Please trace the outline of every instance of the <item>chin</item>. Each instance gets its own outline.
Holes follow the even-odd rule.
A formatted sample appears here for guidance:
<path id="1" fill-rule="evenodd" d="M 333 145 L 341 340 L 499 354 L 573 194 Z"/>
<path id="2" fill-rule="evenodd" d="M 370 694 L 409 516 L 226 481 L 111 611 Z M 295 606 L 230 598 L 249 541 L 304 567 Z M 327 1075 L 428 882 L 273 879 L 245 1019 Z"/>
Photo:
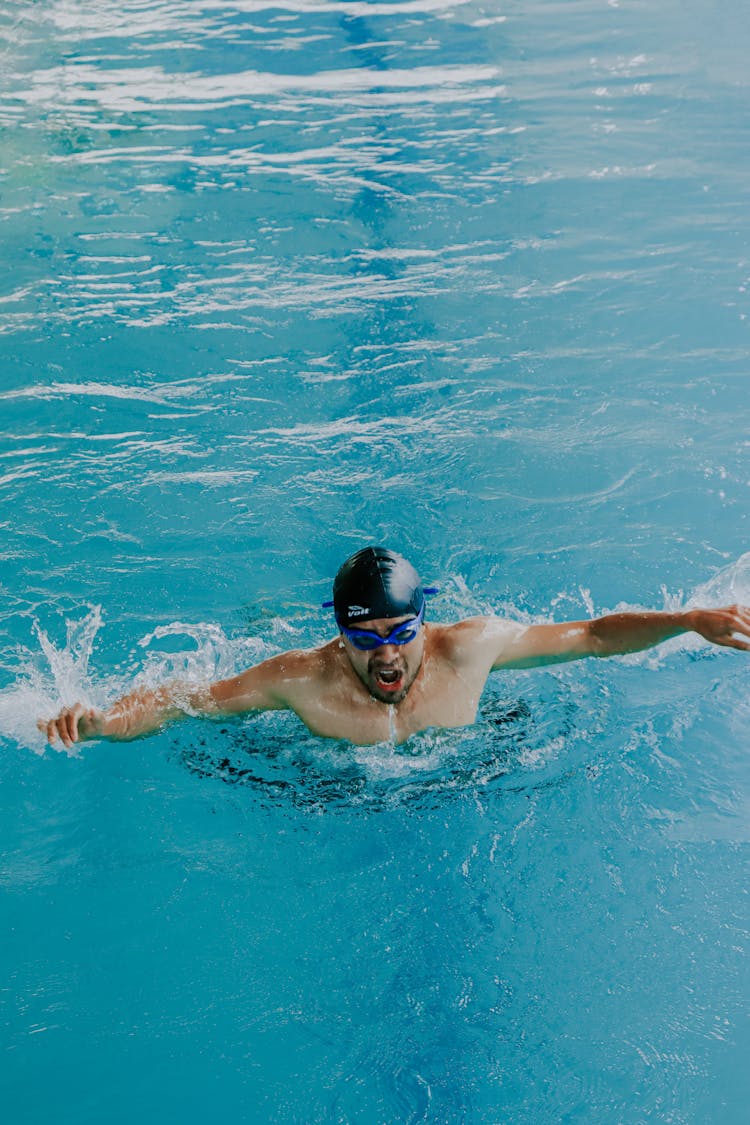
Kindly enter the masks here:
<path id="1" fill-rule="evenodd" d="M 385 692 L 375 684 L 369 684 L 368 686 L 371 696 L 378 701 L 386 704 L 395 705 L 401 702 L 407 695 L 411 687 L 411 683 L 406 686 L 401 688 L 395 692 Z"/>

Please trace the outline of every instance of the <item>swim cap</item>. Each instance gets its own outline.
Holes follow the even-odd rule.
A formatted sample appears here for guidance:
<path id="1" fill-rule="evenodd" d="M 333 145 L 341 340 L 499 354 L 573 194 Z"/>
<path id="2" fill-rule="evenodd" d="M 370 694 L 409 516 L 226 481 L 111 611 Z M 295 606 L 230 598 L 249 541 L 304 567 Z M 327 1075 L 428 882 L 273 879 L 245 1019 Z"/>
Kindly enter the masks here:
<path id="1" fill-rule="evenodd" d="M 401 556 L 385 548 L 370 546 L 355 553 L 339 569 L 333 584 L 333 602 L 337 624 L 347 627 L 365 620 L 400 617 L 409 614 L 418 615 L 424 604 L 424 592 L 419 576 L 413 566 Z"/>

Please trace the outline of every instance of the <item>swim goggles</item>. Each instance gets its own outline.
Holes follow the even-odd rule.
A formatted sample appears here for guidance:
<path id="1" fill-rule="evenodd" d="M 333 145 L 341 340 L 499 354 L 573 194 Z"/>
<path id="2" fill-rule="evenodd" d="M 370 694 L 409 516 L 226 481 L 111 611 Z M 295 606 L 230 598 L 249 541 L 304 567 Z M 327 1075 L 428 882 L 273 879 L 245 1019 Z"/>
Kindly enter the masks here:
<path id="1" fill-rule="evenodd" d="M 385 638 L 375 632 L 367 630 L 352 630 L 340 625 L 339 627 L 343 635 L 360 651 L 372 651 L 382 646 L 391 645 L 401 646 L 409 643 L 416 638 L 422 625 L 425 610 L 424 603 L 417 616 L 406 621 L 399 623 Z"/>

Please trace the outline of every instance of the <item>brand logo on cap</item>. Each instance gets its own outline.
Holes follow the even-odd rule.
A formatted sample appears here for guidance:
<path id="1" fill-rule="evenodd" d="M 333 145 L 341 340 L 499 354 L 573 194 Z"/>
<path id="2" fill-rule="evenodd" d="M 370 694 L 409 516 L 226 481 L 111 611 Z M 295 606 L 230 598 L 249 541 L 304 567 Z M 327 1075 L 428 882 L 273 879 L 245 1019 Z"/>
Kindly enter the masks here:
<path id="1" fill-rule="evenodd" d="M 370 612 L 369 608 L 356 605 L 350 605 L 348 608 L 349 615 L 356 616 L 360 616 L 368 614 Z"/>

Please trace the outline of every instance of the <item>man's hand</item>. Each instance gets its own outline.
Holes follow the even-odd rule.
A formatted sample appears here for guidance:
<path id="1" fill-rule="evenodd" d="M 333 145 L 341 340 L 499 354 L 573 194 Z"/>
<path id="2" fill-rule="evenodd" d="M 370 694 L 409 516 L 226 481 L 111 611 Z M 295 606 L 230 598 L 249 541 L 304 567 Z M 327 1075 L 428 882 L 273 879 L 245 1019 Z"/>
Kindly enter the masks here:
<path id="1" fill-rule="evenodd" d="M 687 612 L 686 616 L 690 629 L 714 644 L 750 652 L 750 640 L 743 640 L 733 635 L 737 633 L 750 639 L 750 608 L 739 605 L 732 606 L 716 609 L 698 609 Z"/>
<path id="2" fill-rule="evenodd" d="M 55 739 L 59 736 L 64 746 L 68 749 L 72 748 L 74 743 L 96 737 L 103 733 L 105 715 L 103 711 L 93 708 L 86 708 L 80 703 L 76 703 L 73 707 L 63 708 L 57 716 L 50 721 L 38 720 L 37 727 L 46 735 L 49 745 L 54 745 Z"/>

